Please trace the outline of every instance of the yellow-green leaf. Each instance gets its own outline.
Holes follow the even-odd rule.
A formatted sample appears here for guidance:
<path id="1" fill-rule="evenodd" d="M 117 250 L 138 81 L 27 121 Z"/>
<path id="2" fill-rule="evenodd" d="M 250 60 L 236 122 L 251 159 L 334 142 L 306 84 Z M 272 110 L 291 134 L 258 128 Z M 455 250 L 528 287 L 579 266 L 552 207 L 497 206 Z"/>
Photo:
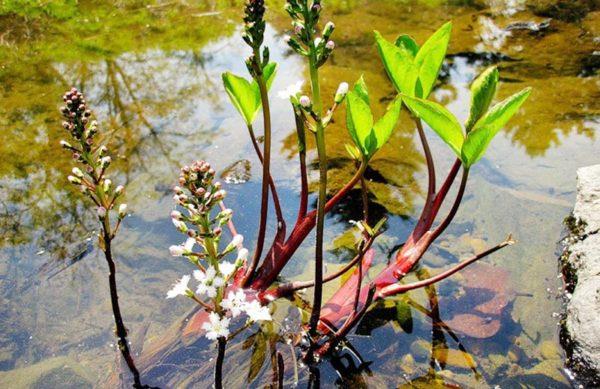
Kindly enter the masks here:
<path id="1" fill-rule="evenodd" d="M 492 139 L 498 132 L 519 109 L 528 97 L 531 91 L 529 87 L 502 101 L 493 107 L 482 117 L 477 122 L 469 133 L 462 148 L 462 161 L 468 168 L 478 161 L 484 154 Z"/>
<path id="2" fill-rule="evenodd" d="M 468 133 L 476 122 L 487 112 L 495 94 L 499 76 L 498 69 L 494 66 L 483 71 L 480 76 L 475 79 L 471 86 L 471 99 L 470 114 L 465 126 Z"/>
<path id="3" fill-rule="evenodd" d="M 375 36 L 377 47 L 385 69 L 388 76 L 394 85 L 398 92 L 413 96 L 418 75 L 418 68 L 415 67 L 414 60 L 414 55 L 410 50 L 403 45 L 397 46 L 384 39 L 379 32 L 375 31 Z"/>
<path id="4" fill-rule="evenodd" d="M 407 107 L 418 117 L 427 123 L 451 148 L 460 159 L 461 155 L 461 149 L 464 141 L 464 137 L 461 126 L 455 116 L 442 106 L 437 103 L 423 99 L 406 96 L 401 96 Z"/>
<path id="5" fill-rule="evenodd" d="M 222 74 L 223 82 L 227 93 L 231 101 L 234 106 L 242 116 L 248 125 L 252 124 L 256 117 L 262 106 L 262 102 L 258 83 L 254 80 L 250 82 L 244 78 L 228 72 Z M 266 65 L 263 71 L 263 76 L 268 90 L 272 84 L 276 74 L 277 64 L 272 62 Z"/>
<path id="6" fill-rule="evenodd" d="M 424 43 L 415 56 L 414 63 L 418 71 L 418 82 L 416 88 L 415 96 L 423 98 L 428 97 L 434 85 L 446 54 L 447 49 L 450 38 L 452 26 L 452 22 L 448 22 L 441 27 Z"/>
<path id="7" fill-rule="evenodd" d="M 374 124 L 373 130 L 376 140 L 376 150 L 380 149 L 389 139 L 395 127 L 399 117 L 401 109 L 402 103 L 400 96 L 398 96 L 391 104 L 388 108 L 387 112 Z"/>
<path id="8" fill-rule="evenodd" d="M 353 90 L 348 92 L 346 99 L 347 109 L 347 128 L 352 138 L 363 154 L 368 155 L 370 150 L 367 147 L 368 137 L 370 136 L 373 125 L 373 119 L 370 107 L 364 100 L 361 94 L 355 90 Z"/>

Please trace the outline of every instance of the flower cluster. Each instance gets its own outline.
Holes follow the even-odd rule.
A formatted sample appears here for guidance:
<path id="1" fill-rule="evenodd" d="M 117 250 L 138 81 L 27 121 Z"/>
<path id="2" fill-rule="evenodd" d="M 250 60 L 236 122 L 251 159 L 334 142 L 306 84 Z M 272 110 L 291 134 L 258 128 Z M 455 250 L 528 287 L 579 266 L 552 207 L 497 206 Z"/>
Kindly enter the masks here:
<path id="1" fill-rule="evenodd" d="M 83 94 L 73 87 L 72 89 L 64 94 L 63 99 L 65 105 L 60 110 L 65 120 L 62 125 L 72 138 L 73 144 L 63 139 L 60 143 L 63 148 L 70 151 L 75 162 L 80 165 L 72 168 L 72 174 L 67 177 L 69 182 L 80 187 L 81 191 L 89 197 L 97 206 L 97 215 L 103 226 L 106 235 L 100 237 L 102 247 L 107 238 L 113 238 L 122 220 L 127 214 L 127 205 L 123 203 L 119 205 L 117 200 L 123 193 L 124 189 L 122 185 L 114 186 L 106 172 L 112 161 L 106 146 L 97 144 L 95 137 L 98 132 L 98 125 L 96 121 L 89 121 L 92 113 L 87 107 Z M 117 223 L 112 232 L 109 219 L 110 211 L 117 209 Z"/>
<path id="2" fill-rule="evenodd" d="M 178 186 L 174 188 L 174 201 L 183 211 L 173 210 L 171 216 L 174 226 L 187 237 L 186 241 L 179 245 L 170 246 L 171 255 L 185 257 L 198 268 L 193 273 L 193 277 L 198 283 L 195 291 L 187 287 L 192 278 L 188 275 L 182 277 L 167 294 L 167 299 L 181 295 L 190 297 L 210 312 L 210 321 L 204 324 L 209 340 L 228 335 L 229 315 L 236 317 L 242 312 L 246 313 L 251 321 L 270 320 L 268 308 L 260 306 L 258 301 L 247 302 L 248 298 L 241 289 L 234 293 L 231 282 L 240 268 L 245 264 L 248 256 L 248 250 L 243 247 L 243 235 L 235 234 L 226 246 L 222 247 L 223 226 L 230 222 L 233 212 L 225 207 L 222 202 L 226 195 L 219 182 L 214 181 L 215 172 L 208 162 L 198 160 L 189 166 L 185 166 L 181 169 Z M 235 251 L 237 257 L 233 263 L 224 259 Z M 229 294 L 225 298 L 225 293 L 229 288 Z"/>
<path id="3" fill-rule="evenodd" d="M 304 56 L 314 56 L 315 66 L 320 67 L 325 63 L 335 48 L 335 42 L 330 38 L 336 26 L 331 21 L 326 24 L 318 37 L 317 27 L 319 20 L 322 7 L 319 0 L 288 0 L 285 9 L 292 18 L 293 34 L 285 38 L 287 44 L 296 52 Z"/>
<path id="4" fill-rule="evenodd" d="M 261 76 L 264 68 L 269 62 L 270 55 L 268 47 L 264 47 L 262 51 L 262 59 L 261 57 L 260 48 L 264 40 L 265 24 L 264 17 L 265 9 L 264 0 L 247 0 L 244 9 L 244 31 L 242 35 L 243 40 L 252 48 L 252 55 L 246 61 L 246 65 L 251 75 L 255 78 Z"/>

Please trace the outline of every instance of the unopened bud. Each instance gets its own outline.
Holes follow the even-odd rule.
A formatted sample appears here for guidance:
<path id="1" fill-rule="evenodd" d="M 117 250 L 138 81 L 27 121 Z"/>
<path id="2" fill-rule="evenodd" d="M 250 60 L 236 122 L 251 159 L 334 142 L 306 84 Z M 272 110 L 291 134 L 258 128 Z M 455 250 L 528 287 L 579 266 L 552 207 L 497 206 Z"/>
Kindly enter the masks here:
<path id="1" fill-rule="evenodd" d="M 123 185 L 119 185 L 115 188 L 115 191 L 114 192 L 116 196 L 118 196 L 122 194 L 124 190 L 124 186 Z"/>
<path id="2" fill-rule="evenodd" d="M 118 211 L 118 216 L 121 220 L 122 219 L 126 216 L 127 208 L 127 204 L 124 203 L 120 205 Z"/>
<path id="3" fill-rule="evenodd" d="M 329 40 L 329 42 L 328 40 L 325 47 L 329 50 L 333 50 L 335 48 L 335 44 L 333 40 Z"/>
<path id="4" fill-rule="evenodd" d="M 344 82 L 343 82 L 339 84 L 334 100 L 335 100 L 335 103 L 339 104 L 341 103 L 348 92 L 348 87 L 349 89 L 348 83 Z"/>
<path id="5" fill-rule="evenodd" d="M 72 148 L 71 144 L 68 142 L 64 140 L 61 140 L 60 143 L 61 147 L 68 149 Z"/>
<path id="6" fill-rule="evenodd" d="M 307 108 L 311 106 L 311 101 L 309 97 L 305 95 L 304 95 L 300 97 L 299 101 L 302 107 Z"/>
<path id="7" fill-rule="evenodd" d="M 77 177 L 70 175 L 67 178 L 70 183 L 78 185 L 81 184 L 81 180 Z"/>
<path id="8" fill-rule="evenodd" d="M 105 179 L 103 183 L 103 188 L 104 192 L 109 192 L 110 188 L 111 188 L 112 182 L 110 179 Z"/>
<path id="9" fill-rule="evenodd" d="M 106 168 L 109 166 L 112 160 L 110 156 L 106 156 L 101 158 L 100 163 L 101 167 L 105 169 Z"/>
<path id="10" fill-rule="evenodd" d="M 107 211 L 106 208 L 101 206 L 97 208 L 97 214 L 99 218 L 104 219 L 106 216 Z"/>
<path id="11" fill-rule="evenodd" d="M 76 177 L 81 178 L 83 177 L 83 172 L 77 167 L 73 167 L 72 172 Z"/>

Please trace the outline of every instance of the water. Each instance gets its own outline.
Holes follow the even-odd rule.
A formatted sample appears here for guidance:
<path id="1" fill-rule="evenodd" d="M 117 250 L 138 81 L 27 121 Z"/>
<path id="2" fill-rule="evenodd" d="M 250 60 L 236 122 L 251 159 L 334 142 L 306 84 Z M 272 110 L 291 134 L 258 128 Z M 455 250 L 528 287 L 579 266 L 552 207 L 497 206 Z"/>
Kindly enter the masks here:
<path id="1" fill-rule="evenodd" d="M 244 127 L 220 86 L 222 71 L 246 72 L 239 55 L 247 53 L 237 33 L 240 10 L 233 1 L 191 7 L 183 3 L 143 6 L 139 3 L 83 4 L 49 12 L 52 16 L 0 17 L 0 128 L 0 227 L 0 384 L 4 387 L 76 387 L 116 385 L 120 376 L 103 257 L 89 247 L 96 225 L 81 198 L 64 180 L 72 161 L 56 144 L 63 137 L 58 110 L 61 93 L 73 84 L 86 93 L 103 129 L 110 130 L 118 182 L 127 184 L 127 201 L 132 212 L 116 242 L 121 307 L 146 382 L 163 387 L 208 387 L 216 350 L 206 339 L 179 336 L 192 308 L 188 300 L 165 301 L 165 292 L 174 280 L 191 270 L 186 262 L 169 257 L 167 247 L 181 242 L 168 217 L 173 204 L 168 189 L 175 181 L 179 166 L 204 157 L 221 171 L 239 160 L 250 159 L 250 173 L 244 167 L 242 183 L 225 184 L 238 229 L 251 241 L 256 231 L 260 170 Z M 588 13 L 577 3 L 562 13 L 532 1 L 327 1 L 328 14 L 336 23 L 336 52 L 322 72 L 324 96 L 332 96 L 340 81 L 352 81 L 364 72 L 378 116 L 394 93 L 376 54 L 371 31 L 376 29 L 389 38 L 405 31 L 421 42 L 439 25 L 451 18 L 455 24 L 442 82 L 432 95 L 462 119 L 467 118 L 468 84 L 487 64 L 497 63 L 501 72 L 500 99 L 528 85 L 534 91 L 518 117 L 495 139 L 485 159 L 473 169 L 465 200 L 454 223 L 424 258 L 419 275 L 434 274 L 455 261 L 503 240 L 511 232 L 519 243 L 484 260 L 475 278 L 488 274 L 508 281 L 495 288 L 469 288 L 468 275 L 459 275 L 434 287 L 376 305 L 336 357 L 320 363 L 322 385 L 385 387 L 406 385 L 425 386 L 457 384 L 466 387 L 510 387 L 519 382 L 535 386 L 570 387 L 557 334 L 562 294 L 557 269 L 556 243 L 561 237 L 561 221 L 570 211 L 574 198 L 576 168 L 598 162 L 599 94 L 597 70 L 598 11 Z M 407 235 L 422 204 L 426 188 L 424 160 L 412 125 L 405 112 L 391 142 L 373 160 L 369 173 L 372 216 L 389 216 L 387 233 L 379 239 L 374 272 L 382 268 L 391 249 Z M 261 386 L 272 381 L 271 352 L 276 348 L 284 355 L 286 385 L 306 386 L 308 370 L 295 362 L 287 342 L 298 332 L 299 312 L 290 302 L 277 302 L 274 324 L 244 331 L 229 345 L 224 375 L 228 387 Z M 299 170 L 294 156 L 296 142 L 289 105 L 273 93 L 274 129 L 273 167 L 287 219 L 293 221 L 297 207 Z M 267 41 L 274 59 L 283 67 L 272 88 L 274 93 L 307 74 L 302 61 L 287 50 L 281 38 L 290 24 L 283 13 L 274 12 L 269 21 Z M 358 193 L 350 194 L 356 202 L 346 201 L 327 219 L 328 270 L 348 259 L 348 221 L 360 214 Z M 332 188 L 340 187 L 353 173 L 342 144 L 349 141 L 341 112 L 327 134 Z M 283 276 L 302 279 L 310 276 L 312 251 L 307 243 L 286 268 Z M 432 132 L 428 131 L 440 176 L 450 167 L 453 156 Z M 499 295 L 508 301 L 496 315 L 464 316 Z M 309 138 L 309 162 L 316 158 L 313 141 Z M 327 298 L 340 284 L 335 282 L 325 292 Z M 312 183 L 318 173 L 312 164 Z"/>

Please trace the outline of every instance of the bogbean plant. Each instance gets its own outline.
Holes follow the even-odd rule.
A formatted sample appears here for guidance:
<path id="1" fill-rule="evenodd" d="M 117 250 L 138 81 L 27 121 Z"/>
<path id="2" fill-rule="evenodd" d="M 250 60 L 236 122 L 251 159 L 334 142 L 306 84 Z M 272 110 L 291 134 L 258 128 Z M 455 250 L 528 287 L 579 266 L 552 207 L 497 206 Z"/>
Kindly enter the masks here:
<path id="1" fill-rule="evenodd" d="M 401 35 L 392 43 L 375 31 L 375 42 L 384 67 L 397 93 L 382 116 L 374 119 L 366 80 L 361 76 L 351 88 L 346 82 L 341 83 L 334 96 L 321 96 L 319 71 L 335 50 L 333 23 L 321 21 L 322 9 L 321 0 L 287 0 L 285 8 L 292 20 L 292 30 L 285 40 L 291 49 L 307 61 L 310 89 L 303 90 L 299 81 L 278 94 L 290 102 L 295 121 L 300 171 L 300 195 L 297 218 L 289 233 L 282 214 L 276 187 L 270 172 L 271 136 L 271 117 L 268 92 L 277 72 L 277 64 L 271 62 L 268 48 L 263 45 L 265 8 L 263 0 L 247 0 L 244 9 L 244 29 L 241 36 L 252 52 L 246 61 L 251 80 L 226 72 L 222 76 L 226 92 L 247 126 L 250 139 L 262 165 L 261 203 L 256 246 L 250 256 L 232 222 L 232 211 L 223 204 L 226 193 L 214 179 L 215 171 L 206 161 L 198 161 L 182 168 L 174 198 L 177 208 L 171 215 L 176 228 L 187 237 L 184 243 L 170 248 L 171 255 L 186 257 L 196 268 L 192 274 L 182 277 L 167 294 L 168 299 L 182 294 L 195 301 L 203 311 L 197 315 L 205 315 L 202 327 L 207 338 L 218 341 L 218 354 L 215 372 L 215 386 L 221 387 L 221 374 L 226 342 L 232 335 L 229 328 L 231 321 L 243 313 L 248 323 L 272 320 L 267 305 L 277 298 L 289 298 L 302 289 L 313 288 L 313 304 L 305 335 L 306 342 L 300 342 L 305 361 L 312 363 L 333 351 L 359 321 L 373 302 L 441 281 L 474 262 L 514 242 L 510 236 L 503 242 L 428 279 L 408 284 L 400 282 L 416 265 L 431 245 L 447 228 L 457 213 L 465 191 L 470 168 L 483 156 L 492 139 L 516 112 L 528 97 L 530 90 L 525 89 L 492 106 L 499 78 L 495 66 L 485 70 L 471 85 L 470 115 L 464 126 L 447 109 L 428 98 L 436 83 L 447 49 L 451 33 L 451 23 L 446 23 L 421 45 L 407 35 Z M 425 157 L 428 173 L 427 196 L 417 222 L 393 260 L 367 283 L 364 279 L 375 254 L 370 246 L 381 233 L 385 220 L 369 225 L 366 217 L 355 223 L 360 233 L 356 256 L 337 272 L 323 275 L 323 232 L 325 215 L 360 182 L 364 185 L 364 173 L 371 159 L 390 139 L 403 107 L 407 108 L 415 124 Z M 326 141 L 328 128 L 338 107 L 345 103 L 346 126 L 353 143 L 345 146 L 355 163 L 356 170 L 352 178 L 328 199 Z M 111 191 L 103 175 L 107 162 L 100 149 L 90 153 L 87 140 L 77 135 L 80 148 L 64 145 L 89 167 L 90 183 L 84 191 L 97 203 L 104 232 L 101 244 L 110 249 L 109 211 L 114 208 L 118 190 Z M 310 281 L 278 282 L 280 273 L 312 229 L 316 229 L 314 278 Z M 426 123 L 456 154 L 456 159 L 441 185 L 437 184 L 435 164 L 422 123 Z M 317 150 L 319 177 L 316 209 L 308 210 L 308 186 L 306 156 L 306 136 L 314 136 Z M 338 278 L 354 268 L 353 274 L 324 305 L 322 299 L 323 284 Z M 276 215 L 275 234 L 269 249 L 264 251 L 270 198 Z M 71 107 L 64 112 L 74 116 L 78 135 L 84 131 L 83 116 Z M 254 122 L 261 111 L 263 119 L 262 149 L 255 134 Z M 448 201 L 447 196 L 460 171 L 461 177 L 454 200 Z M 83 174 L 78 171 L 70 180 L 79 186 L 84 182 Z M 436 224 L 442 205 L 449 203 L 449 212 Z M 195 291 L 188 286 L 193 277 L 197 283 Z"/>
<path id="2" fill-rule="evenodd" d="M 64 118 L 63 127 L 71 137 L 71 141 L 61 140 L 60 145 L 71 153 L 76 166 L 72 168 L 72 174 L 67 177 L 69 182 L 77 187 L 96 207 L 95 212 L 101 228 L 98 234 L 98 244 L 104 255 L 109 268 L 109 284 L 111 303 L 115 324 L 115 332 L 118 338 L 118 346 L 128 367 L 132 373 L 134 380 L 133 386 L 137 388 L 147 388 L 141 384 L 139 373 L 129 349 L 129 344 L 127 340 L 127 330 L 124 324 L 118 300 L 118 294 L 116 278 L 116 266 L 113 258 L 112 243 L 127 212 L 127 204 L 120 202 L 124 191 L 124 185 L 115 186 L 108 175 L 108 169 L 112 161 L 107 147 L 98 140 L 98 123 L 94 120 L 90 121 L 92 113 L 87 107 L 86 101 L 82 93 L 74 88 L 64 94 L 63 99 L 65 105 L 61 107 L 60 111 Z M 110 221 L 113 214 L 117 218 L 114 224 Z"/>

